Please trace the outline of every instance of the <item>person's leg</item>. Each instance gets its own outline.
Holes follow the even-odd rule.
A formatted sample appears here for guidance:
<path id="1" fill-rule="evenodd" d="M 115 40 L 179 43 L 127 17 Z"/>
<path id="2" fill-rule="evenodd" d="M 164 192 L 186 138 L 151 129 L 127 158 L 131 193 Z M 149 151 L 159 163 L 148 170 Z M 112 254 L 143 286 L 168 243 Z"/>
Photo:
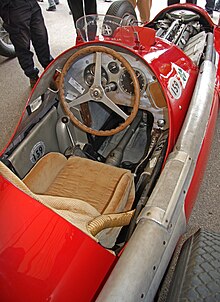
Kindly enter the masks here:
<path id="1" fill-rule="evenodd" d="M 27 77 L 33 78 L 37 77 L 38 73 L 38 69 L 34 67 L 33 54 L 30 50 L 30 42 L 31 38 L 30 33 L 30 21 L 31 17 L 30 8 L 29 4 L 24 5 L 19 8 L 15 9 L 11 8 L 10 9 L 9 23 L 5 23 L 5 27 L 9 34 L 11 41 L 15 48 L 16 54 L 20 65 L 24 72 Z"/>
<path id="2" fill-rule="evenodd" d="M 32 9 L 32 13 L 30 23 L 31 40 L 36 53 L 38 59 L 43 68 L 46 68 L 48 65 L 53 59 L 50 54 L 50 51 L 48 41 L 48 35 L 47 30 L 45 26 L 44 21 L 40 7 L 37 6 L 39 5 L 35 5 Z"/>
<path id="3" fill-rule="evenodd" d="M 211 18 L 213 16 L 213 12 L 215 4 L 215 0 L 208 0 L 206 1 L 205 10 L 210 14 Z"/>
<path id="4" fill-rule="evenodd" d="M 186 0 L 186 4 L 187 3 L 197 4 L 197 1 L 195 0 Z"/>
<path id="5" fill-rule="evenodd" d="M 83 16 L 83 9 L 82 0 L 67 0 L 71 13 L 72 14 L 75 26 L 76 28 L 76 22 L 79 18 Z"/>
<path id="6" fill-rule="evenodd" d="M 171 5 L 180 3 L 180 0 L 168 0 L 167 3 L 168 6 Z"/>
<path id="7" fill-rule="evenodd" d="M 86 15 L 91 14 L 97 14 L 97 7 L 96 0 L 85 0 L 85 7 L 83 10 L 83 5 L 82 0 L 67 0 L 70 10 L 72 14 L 75 26 L 76 26 L 76 22 L 80 17 L 84 16 L 84 10 L 85 8 L 85 13 Z"/>
<path id="8" fill-rule="evenodd" d="M 140 14 L 140 18 L 143 23 L 145 23 L 149 21 L 150 20 L 150 16 L 151 2 L 150 0 L 138 0 L 137 2 L 137 6 Z"/>
<path id="9" fill-rule="evenodd" d="M 85 14 L 88 15 L 93 14 L 97 14 L 97 7 L 96 0 L 85 0 Z"/>

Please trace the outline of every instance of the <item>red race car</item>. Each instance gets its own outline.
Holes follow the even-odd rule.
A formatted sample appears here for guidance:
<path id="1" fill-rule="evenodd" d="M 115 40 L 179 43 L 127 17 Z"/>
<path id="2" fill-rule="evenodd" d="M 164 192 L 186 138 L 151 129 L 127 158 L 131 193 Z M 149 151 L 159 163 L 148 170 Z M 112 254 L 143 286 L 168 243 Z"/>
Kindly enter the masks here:
<path id="1" fill-rule="evenodd" d="M 157 294 L 178 241 L 184 233 L 197 195 L 209 152 L 218 113 L 220 69 L 219 61 L 220 45 L 220 26 L 216 26 L 205 11 L 198 6 L 186 4 L 169 6 L 163 10 L 150 22 L 144 25 L 137 22 L 136 14 L 128 1 L 114 1 L 105 15 L 83 16 L 77 23 L 77 42 L 75 46 L 60 54 L 47 68 L 33 89 L 18 125 L 10 141 L 1 153 L 0 176 L 0 301 L 29 301 L 33 302 L 50 301 L 80 302 L 89 301 L 153 301 Z M 220 282 L 219 253 L 215 252 L 217 273 L 212 275 L 215 283 Z M 195 235 L 194 241 L 202 237 L 204 245 L 210 235 L 218 246 L 220 236 L 209 234 L 204 238 L 201 233 Z M 188 242 L 183 258 L 190 258 L 192 247 Z M 218 287 L 205 290 L 219 296 L 220 283 Z M 174 282 L 174 291 L 181 291 L 180 284 Z M 177 267 L 184 268 L 188 265 L 183 261 Z M 181 293 L 190 300 L 192 293 Z M 182 274 L 177 272 L 176 280 L 180 280 Z"/>

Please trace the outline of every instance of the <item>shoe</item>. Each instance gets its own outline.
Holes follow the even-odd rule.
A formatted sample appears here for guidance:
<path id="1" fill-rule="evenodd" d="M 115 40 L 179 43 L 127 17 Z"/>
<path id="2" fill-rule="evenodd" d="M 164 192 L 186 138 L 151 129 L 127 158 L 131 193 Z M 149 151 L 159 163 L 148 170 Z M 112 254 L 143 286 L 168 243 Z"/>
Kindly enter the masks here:
<path id="1" fill-rule="evenodd" d="M 56 6 L 54 5 L 49 7 L 45 10 L 48 11 L 56 11 Z"/>
<path id="2" fill-rule="evenodd" d="M 214 11 L 219 12 L 220 12 L 220 8 L 216 8 L 215 6 Z"/>
<path id="3" fill-rule="evenodd" d="M 32 88 L 33 88 L 38 80 L 39 78 L 38 74 L 37 76 L 36 76 L 33 78 L 29 78 L 30 82 L 31 89 Z"/>
<path id="4" fill-rule="evenodd" d="M 58 5 L 59 5 L 59 1 L 56 2 L 55 0 L 55 4 Z"/>
<path id="5" fill-rule="evenodd" d="M 43 0 L 36 0 L 39 2 L 43 2 Z"/>
<path id="6" fill-rule="evenodd" d="M 104 2 L 112 2 L 112 0 L 104 0 Z"/>

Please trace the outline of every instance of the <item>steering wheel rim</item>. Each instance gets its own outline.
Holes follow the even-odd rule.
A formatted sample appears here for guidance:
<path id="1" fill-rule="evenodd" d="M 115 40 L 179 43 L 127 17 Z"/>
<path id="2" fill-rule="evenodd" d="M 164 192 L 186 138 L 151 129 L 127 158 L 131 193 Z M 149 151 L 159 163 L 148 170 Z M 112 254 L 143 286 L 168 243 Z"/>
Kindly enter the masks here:
<path id="1" fill-rule="evenodd" d="M 69 117 L 73 124 L 79 128 L 83 131 L 97 136 L 110 136 L 115 134 L 125 129 L 134 119 L 137 113 L 139 108 L 140 98 L 140 89 L 138 80 L 135 72 L 129 62 L 121 55 L 114 50 L 103 46 L 89 46 L 79 50 L 70 57 L 66 62 L 64 66 L 60 75 L 59 96 L 60 101 L 63 108 L 65 112 Z M 118 60 L 126 69 L 131 77 L 134 86 L 133 105 L 132 111 L 129 116 L 128 115 L 125 121 L 115 128 L 108 130 L 97 130 L 87 126 L 76 118 L 70 109 L 67 102 L 66 102 L 64 90 L 64 84 L 65 76 L 75 60 L 86 55 L 90 54 L 93 53 L 105 53 L 110 55 L 114 58 Z M 94 83 L 93 83 L 93 84 L 88 91 L 91 95 L 96 87 Z M 116 106 L 118 110 L 122 111 L 118 106 L 105 95 L 107 99 L 111 101 L 112 105 Z M 115 110 L 110 107 L 103 100 L 103 103 L 113 111 Z M 104 91 L 103 87 L 98 87 L 101 89 Z M 97 77 L 97 75 L 94 76 Z"/>

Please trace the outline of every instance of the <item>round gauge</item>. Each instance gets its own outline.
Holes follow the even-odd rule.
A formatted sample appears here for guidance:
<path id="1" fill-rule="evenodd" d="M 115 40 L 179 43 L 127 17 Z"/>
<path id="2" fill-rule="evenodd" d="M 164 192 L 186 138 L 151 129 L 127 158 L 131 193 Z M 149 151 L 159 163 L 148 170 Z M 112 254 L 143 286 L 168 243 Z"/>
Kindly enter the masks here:
<path id="1" fill-rule="evenodd" d="M 119 67 L 117 63 L 113 61 L 109 63 L 108 66 L 109 71 L 113 74 L 117 74 L 119 71 Z"/>
<path id="2" fill-rule="evenodd" d="M 121 74 L 119 80 L 119 84 L 122 90 L 126 93 L 130 95 L 133 95 L 134 93 L 134 87 L 133 82 L 128 71 L 124 69 Z M 143 73 L 139 70 L 134 68 L 134 70 L 136 74 L 138 81 L 139 81 L 140 91 L 143 92 L 146 86 L 146 79 Z"/>
<path id="3" fill-rule="evenodd" d="M 84 80 L 86 84 L 90 87 L 91 87 L 94 81 L 95 68 L 95 64 L 94 63 L 87 66 L 84 71 Z M 108 81 L 108 77 L 107 73 L 103 67 L 101 67 L 101 81 L 103 88 L 106 85 Z"/>

